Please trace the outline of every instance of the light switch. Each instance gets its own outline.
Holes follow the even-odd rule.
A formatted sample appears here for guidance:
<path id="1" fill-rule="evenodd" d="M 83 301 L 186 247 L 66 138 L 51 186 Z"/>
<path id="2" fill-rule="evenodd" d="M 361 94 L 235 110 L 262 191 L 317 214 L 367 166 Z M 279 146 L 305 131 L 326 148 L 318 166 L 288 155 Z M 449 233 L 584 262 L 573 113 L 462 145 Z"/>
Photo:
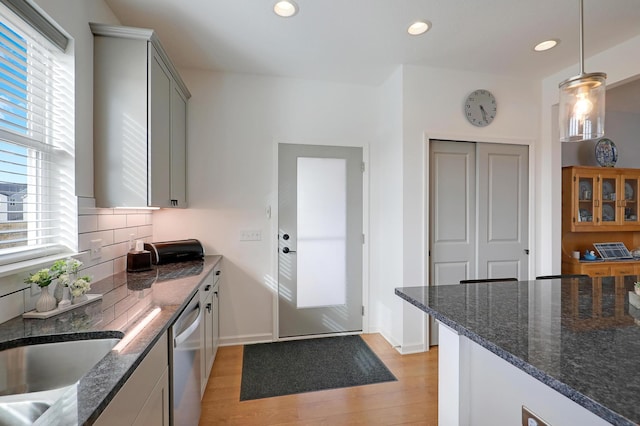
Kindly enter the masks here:
<path id="1" fill-rule="evenodd" d="M 261 236 L 261 231 L 259 230 L 242 230 L 240 236 L 240 241 L 259 241 L 262 239 Z"/>

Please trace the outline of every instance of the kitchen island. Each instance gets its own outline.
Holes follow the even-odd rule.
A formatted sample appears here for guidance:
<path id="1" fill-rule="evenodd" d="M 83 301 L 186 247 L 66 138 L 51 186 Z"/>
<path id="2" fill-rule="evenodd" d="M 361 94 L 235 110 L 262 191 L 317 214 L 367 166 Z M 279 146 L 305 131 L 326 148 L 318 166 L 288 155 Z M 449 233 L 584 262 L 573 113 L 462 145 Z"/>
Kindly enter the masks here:
<path id="1" fill-rule="evenodd" d="M 637 275 L 601 278 L 563 279 L 397 288 L 394 293 L 439 321 L 439 424 L 454 425 L 522 424 L 523 406 L 551 425 L 601 424 L 634 425 L 640 423 L 640 298 L 634 293 L 633 284 Z"/>
<path id="2" fill-rule="evenodd" d="M 157 266 L 146 272 L 117 274 L 93 284 L 91 293 L 103 293 L 103 298 L 99 300 L 47 319 L 25 319 L 19 316 L 0 325 L 0 350 L 32 344 L 106 337 L 127 338 L 141 321 L 152 311 L 158 312 L 148 324 L 121 350 L 112 350 L 84 376 L 38 418 L 35 424 L 52 425 L 92 425 L 130 378 L 152 349 L 163 337 L 192 297 L 196 294 L 200 285 L 219 263 L 222 256 L 206 256 L 204 260 L 190 261 Z"/>

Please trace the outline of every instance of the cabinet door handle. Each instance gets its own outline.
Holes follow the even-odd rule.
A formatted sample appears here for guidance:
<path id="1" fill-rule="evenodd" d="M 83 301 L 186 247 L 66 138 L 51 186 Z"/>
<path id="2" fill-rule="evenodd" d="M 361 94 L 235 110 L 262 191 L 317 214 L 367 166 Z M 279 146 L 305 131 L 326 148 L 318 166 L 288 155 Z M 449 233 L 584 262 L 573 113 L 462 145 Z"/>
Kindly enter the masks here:
<path id="1" fill-rule="evenodd" d="M 208 284 L 207 286 L 206 284 L 204 291 L 210 291 L 211 287 L 212 286 Z"/>
<path id="2" fill-rule="evenodd" d="M 207 312 L 211 313 L 212 309 L 212 304 L 210 303 L 209 302 L 206 306 Z"/>
<path id="3" fill-rule="evenodd" d="M 218 297 L 218 291 L 215 291 L 214 294 L 217 299 Z"/>
<path id="4" fill-rule="evenodd" d="M 221 275 L 221 271 L 219 270 L 218 269 L 215 273 L 215 275 Z"/>

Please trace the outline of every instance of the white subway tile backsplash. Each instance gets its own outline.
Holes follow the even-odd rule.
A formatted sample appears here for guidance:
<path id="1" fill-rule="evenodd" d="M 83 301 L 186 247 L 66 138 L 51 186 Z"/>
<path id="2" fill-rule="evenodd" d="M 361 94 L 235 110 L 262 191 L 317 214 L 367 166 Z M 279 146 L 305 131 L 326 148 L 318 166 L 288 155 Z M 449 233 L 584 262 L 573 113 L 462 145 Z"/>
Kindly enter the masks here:
<path id="1" fill-rule="evenodd" d="M 83 263 L 80 275 L 91 275 L 94 283 L 126 270 L 126 254 L 129 249 L 129 241 L 132 233 L 134 239 L 140 239 L 151 242 L 153 231 L 151 211 L 142 209 L 119 209 L 95 208 L 95 199 L 88 197 L 78 197 L 78 255 L 74 256 Z M 37 297 L 23 282 L 26 274 L 3 277 L 0 283 L 0 322 L 4 322 L 34 308 Z M 131 316 L 135 316 L 146 306 L 148 297 L 140 301 L 137 296 L 127 295 L 126 287 L 119 287 L 120 293 L 112 287 L 98 284 L 96 289 L 103 294 L 103 304 L 106 322 L 113 321 L 116 304 L 119 311 L 128 310 Z M 100 258 L 92 260 L 89 252 L 91 240 L 102 239 L 102 253 Z"/>
<path id="2" fill-rule="evenodd" d="M 137 239 L 137 227 L 132 227 L 128 228 L 114 229 L 114 243 L 128 242 L 130 238 L 134 240 Z"/>
<path id="3" fill-rule="evenodd" d="M 78 251 L 80 252 L 85 251 L 90 249 L 90 245 L 92 240 L 101 239 L 102 241 L 101 243 L 103 247 L 114 243 L 114 230 L 105 230 L 103 231 L 92 232 L 81 234 L 79 234 L 78 241 Z"/>
<path id="4" fill-rule="evenodd" d="M 81 270 L 80 275 L 88 275 L 92 277 L 92 281 L 98 281 L 106 278 L 113 275 L 113 261 L 106 261 L 108 262 L 101 263 Z"/>
<path id="5" fill-rule="evenodd" d="M 96 214 L 101 215 L 112 215 L 116 213 L 114 212 L 118 210 L 116 209 L 99 208 L 97 208 L 99 209 L 96 209 Z"/>
<path id="6" fill-rule="evenodd" d="M 141 226 L 137 227 L 137 238 L 139 239 L 143 239 L 152 237 L 153 231 L 153 229 L 152 225 L 143 225 L 145 226 Z"/>
<path id="7" fill-rule="evenodd" d="M 19 291 L 0 297 L 0 323 L 8 321 L 10 319 L 22 314 L 24 311 L 24 293 L 29 291 L 28 288 L 27 290 Z"/>
<path id="8" fill-rule="evenodd" d="M 108 246 L 102 248 L 102 254 L 100 260 L 103 262 L 107 261 L 111 261 L 119 257 L 125 256 L 128 251 L 128 243 L 119 243 Z"/>
<path id="9" fill-rule="evenodd" d="M 98 230 L 98 215 L 87 215 L 83 216 L 78 216 L 78 233 L 80 234 L 89 232 L 93 232 Z"/>
<path id="10" fill-rule="evenodd" d="M 119 258 L 113 260 L 114 264 L 113 266 L 114 270 L 114 274 L 116 274 L 122 272 L 126 270 L 126 256 Z"/>
<path id="11" fill-rule="evenodd" d="M 126 226 L 130 227 L 133 226 L 137 226 L 146 225 L 146 219 L 147 215 L 143 214 L 131 214 L 133 215 L 128 215 L 126 216 L 127 220 L 127 222 Z"/>
<path id="12" fill-rule="evenodd" d="M 98 215 L 98 230 L 113 230 L 119 228 L 123 228 L 127 226 L 127 215 L 122 215 L 115 214 L 111 215 Z"/>

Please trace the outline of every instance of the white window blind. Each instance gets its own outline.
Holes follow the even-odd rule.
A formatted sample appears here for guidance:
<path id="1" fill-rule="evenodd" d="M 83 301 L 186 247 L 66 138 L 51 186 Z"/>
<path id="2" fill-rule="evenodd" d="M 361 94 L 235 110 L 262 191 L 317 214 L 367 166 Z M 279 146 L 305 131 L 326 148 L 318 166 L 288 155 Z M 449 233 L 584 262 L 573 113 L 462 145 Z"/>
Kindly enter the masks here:
<path id="1" fill-rule="evenodd" d="M 74 194 L 74 140 L 73 61 L 33 28 L 4 6 L 0 4 L 0 265 L 76 248 L 76 204 Z"/>

